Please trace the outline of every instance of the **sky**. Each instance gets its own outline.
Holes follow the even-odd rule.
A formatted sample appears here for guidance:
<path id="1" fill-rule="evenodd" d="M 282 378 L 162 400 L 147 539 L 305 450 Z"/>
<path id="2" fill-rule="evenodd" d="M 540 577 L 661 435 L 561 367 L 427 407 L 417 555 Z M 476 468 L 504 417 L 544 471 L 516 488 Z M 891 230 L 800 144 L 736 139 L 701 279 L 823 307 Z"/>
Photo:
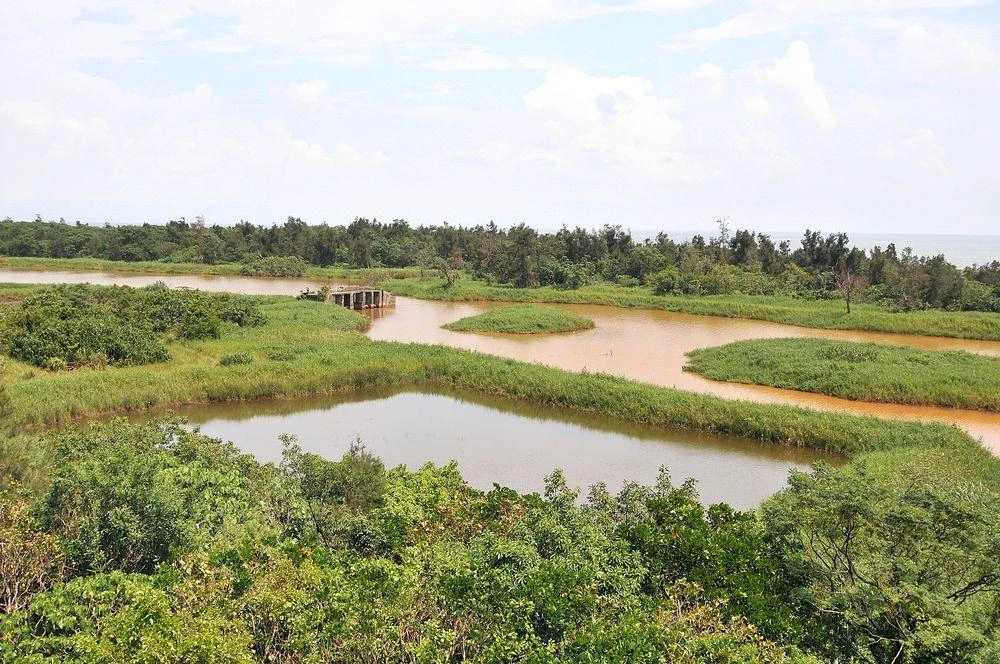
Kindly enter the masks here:
<path id="1" fill-rule="evenodd" d="M 1000 3 L 981 0 L 426 0 L 196 0 L 0 2 L 0 217 L 79 220 L 94 224 L 152 222 L 203 215 L 208 223 L 272 222 L 294 215 L 310 223 L 345 223 L 358 215 L 428 224 L 526 223 L 542 229 L 619 223 L 636 231 L 714 228 L 715 219 L 760 230 L 1000 234 Z"/>

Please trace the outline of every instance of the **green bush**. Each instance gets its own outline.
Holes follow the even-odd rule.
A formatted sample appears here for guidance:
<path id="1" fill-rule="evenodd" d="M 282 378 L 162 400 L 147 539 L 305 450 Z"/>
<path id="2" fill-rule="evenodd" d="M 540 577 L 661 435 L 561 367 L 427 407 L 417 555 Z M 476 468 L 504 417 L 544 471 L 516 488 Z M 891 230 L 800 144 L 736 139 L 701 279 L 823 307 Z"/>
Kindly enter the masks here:
<path id="1" fill-rule="evenodd" d="M 244 264 L 241 271 L 243 275 L 254 276 L 300 277 L 304 275 L 309 263 L 297 256 L 268 256 L 259 258 Z"/>
<path id="2" fill-rule="evenodd" d="M 199 291 L 171 290 L 160 284 L 141 289 L 122 287 L 62 286 L 41 289 L 26 298 L 0 321 L 0 351 L 22 361 L 51 370 L 82 366 L 127 366 L 166 361 L 168 356 L 163 334 L 188 340 L 220 338 L 223 320 L 242 326 L 260 326 L 266 321 L 254 299 L 224 294 L 210 294 Z"/>
<path id="3" fill-rule="evenodd" d="M 255 361 L 251 353 L 237 353 L 235 354 L 227 354 L 220 357 L 219 362 L 220 366 L 244 365 L 253 363 Z"/>

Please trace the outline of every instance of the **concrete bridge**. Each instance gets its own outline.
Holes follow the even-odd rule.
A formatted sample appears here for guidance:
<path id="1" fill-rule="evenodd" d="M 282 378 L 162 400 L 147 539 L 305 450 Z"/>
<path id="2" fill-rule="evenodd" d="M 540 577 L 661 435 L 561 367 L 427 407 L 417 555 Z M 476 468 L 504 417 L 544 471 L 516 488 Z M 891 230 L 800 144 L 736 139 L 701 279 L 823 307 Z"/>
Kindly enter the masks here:
<path id="1" fill-rule="evenodd" d="M 395 304 L 395 296 L 390 292 L 378 289 L 362 287 L 339 287 L 335 286 L 327 293 L 325 302 L 353 309 L 366 309 L 387 307 Z"/>

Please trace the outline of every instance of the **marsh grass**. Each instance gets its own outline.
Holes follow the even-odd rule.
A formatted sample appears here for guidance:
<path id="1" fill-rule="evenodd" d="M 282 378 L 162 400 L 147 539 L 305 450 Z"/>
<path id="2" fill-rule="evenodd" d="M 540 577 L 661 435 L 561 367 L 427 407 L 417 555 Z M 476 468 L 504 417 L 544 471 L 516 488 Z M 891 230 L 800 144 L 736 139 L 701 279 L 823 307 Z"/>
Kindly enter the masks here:
<path id="1" fill-rule="evenodd" d="M 884 344 L 847 342 L 812 339 L 767 339 L 740 341 L 717 347 L 696 350 L 688 353 L 690 360 L 685 369 L 715 380 L 764 385 L 824 394 L 855 400 L 1000 411 L 1000 359 L 959 351 L 934 351 Z"/>
<path id="2" fill-rule="evenodd" d="M 441 327 L 457 331 L 520 334 L 537 334 L 567 332 L 593 328 L 595 324 L 593 320 L 553 307 L 530 305 L 513 305 L 491 310 L 478 315 L 467 317 Z"/>

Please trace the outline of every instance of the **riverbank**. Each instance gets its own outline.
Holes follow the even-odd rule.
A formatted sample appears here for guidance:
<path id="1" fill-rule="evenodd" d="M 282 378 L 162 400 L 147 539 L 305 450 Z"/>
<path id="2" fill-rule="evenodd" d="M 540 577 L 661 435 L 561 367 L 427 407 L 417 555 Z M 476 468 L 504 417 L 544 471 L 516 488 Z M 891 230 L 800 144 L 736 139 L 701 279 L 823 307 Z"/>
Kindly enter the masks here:
<path id="1" fill-rule="evenodd" d="M 1000 411 L 1000 359 L 956 351 L 951 352 L 920 350 L 901 346 L 808 339 L 768 339 L 744 341 L 692 351 L 685 369 L 715 380 L 770 386 L 829 395 L 853 400 Z"/>
<path id="2" fill-rule="evenodd" d="M 401 296 L 448 301 L 482 301 L 561 304 L 593 304 L 629 308 L 649 309 L 701 315 L 762 320 L 817 329 L 852 330 L 1000 341 L 1000 314 L 980 312 L 957 312 L 934 310 L 895 312 L 874 305 L 861 303 L 852 305 L 852 313 L 847 315 L 842 300 L 811 300 L 786 297 L 733 295 L 707 296 L 655 295 L 651 288 L 643 286 L 627 287 L 610 284 L 588 285 L 572 291 L 552 288 L 519 288 L 486 284 L 463 275 L 449 288 L 443 278 L 421 275 L 420 268 L 389 269 L 385 268 L 360 269 L 309 266 L 302 279 L 341 281 L 376 285 Z M 85 259 L 0 258 L 0 269 L 29 270 L 105 271 L 115 273 L 239 276 L 243 266 L 236 264 L 209 265 L 190 263 L 132 262 Z"/>

